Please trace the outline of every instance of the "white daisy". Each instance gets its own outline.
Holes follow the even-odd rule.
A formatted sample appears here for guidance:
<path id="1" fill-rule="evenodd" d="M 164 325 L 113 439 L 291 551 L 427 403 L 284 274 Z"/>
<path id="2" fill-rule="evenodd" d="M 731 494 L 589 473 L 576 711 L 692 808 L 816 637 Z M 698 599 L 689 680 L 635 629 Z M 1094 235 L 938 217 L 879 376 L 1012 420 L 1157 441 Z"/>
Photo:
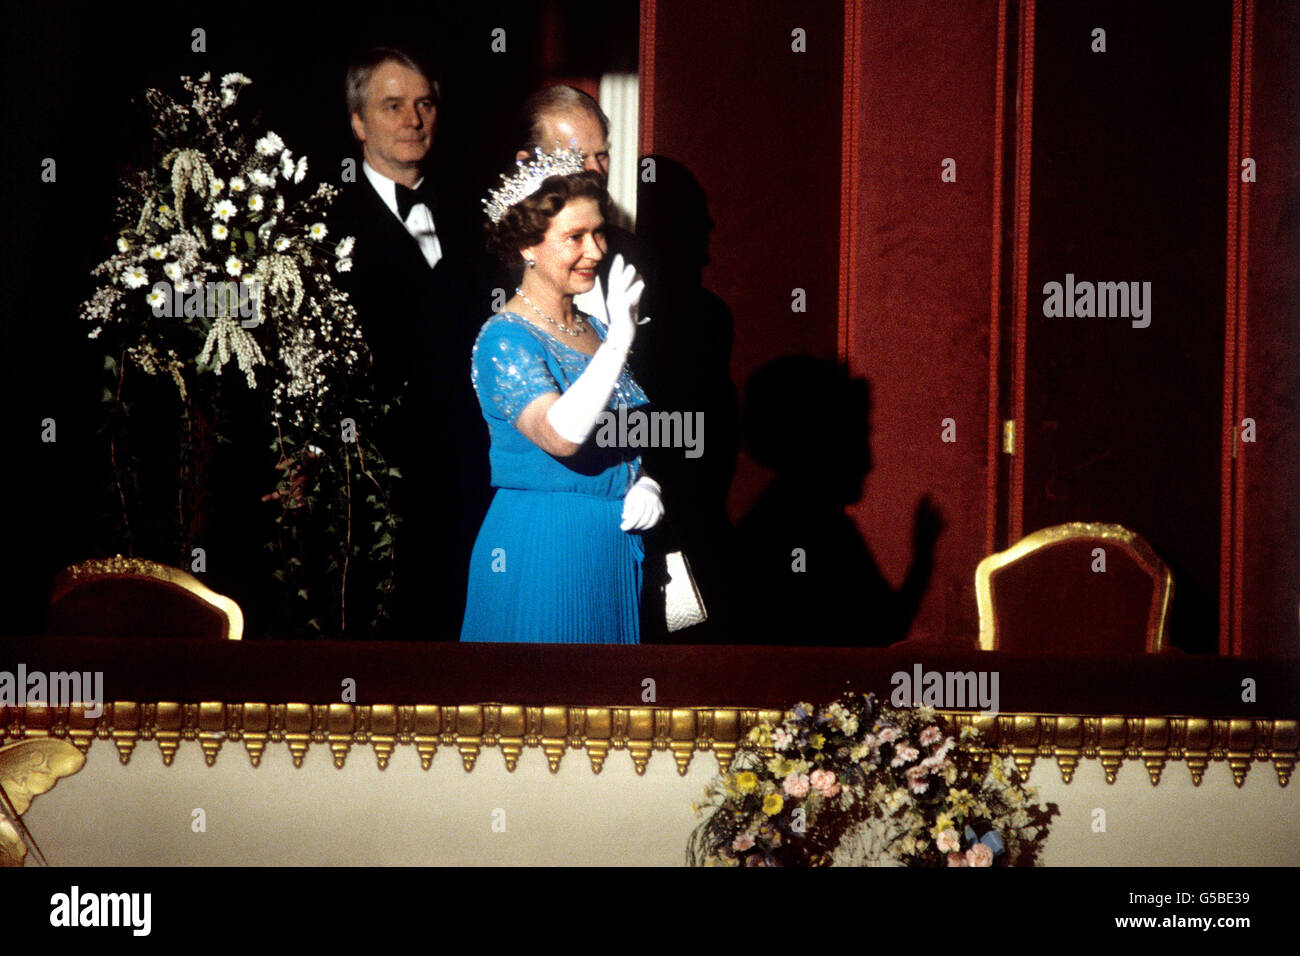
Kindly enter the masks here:
<path id="1" fill-rule="evenodd" d="M 163 268 L 164 274 L 174 283 L 179 282 L 183 276 L 183 272 L 179 262 L 169 262 Z M 219 228 L 225 228 L 224 226 Z"/>
<path id="2" fill-rule="evenodd" d="M 261 194 L 254 194 L 250 197 L 248 205 L 250 210 L 254 212 L 257 212 L 262 210 L 265 204 L 265 200 Z"/>
<path id="3" fill-rule="evenodd" d="M 227 222 L 237 213 L 237 207 L 229 200 L 221 200 L 214 205 L 213 210 L 213 216 Z"/>
<path id="4" fill-rule="evenodd" d="M 256 150 L 263 155 L 268 156 L 277 156 L 284 150 L 285 146 L 284 142 L 278 135 L 273 132 L 268 132 L 258 140 L 255 145 Z"/>
<path id="5" fill-rule="evenodd" d="M 212 228 L 212 235 L 215 240 L 225 240 L 229 235 L 229 230 L 223 223 L 215 223 Z"/>
<path id="6" fill-rule="evenodd" d="M 146 300 L 151 307 L 156 307 L 161 305 L 167 301 L 167 295 L 159 289 L 155 289 L 146 295 Z"/>
<path id="7" fill-rule="evenodd" d="M 274 246 L 275 251 L 282 252 L 288 249 L 290 245 L 290 239 L 283 237 L 275 239 Z"/>
<path id="8" fill-rule="evenodd" d="M 292 179 L 294 174 L 295 166 L 290 152 L 286 150 L 281 158 L 281 175 L 287 180 Z"/>
<path id="9" fill-rule="evenodd" d="M 235 176 L 230 179 L 229 186 L 232 192 L 243 192 L 246 188 L 246 184 L 243 178 L 239 176 Z"/>
<path id="10" fill-rule="evenodd" d="M 285 202 L 283 196 L 277 195 L 276 200 L 276 208 L 277 212 L 281 212 L 284 210 Z"/>
<path id="11" fill-rule="evenodd" d="M 146 272 L 138 266 L 132 266 L 123 272 L 121 279 L 128 288 L 138 288 L 148 284 L 148 277 Z"/>
<path id="12" fill-rule="evenodd" d="M 156 245 L 150 247 L 147 253 L 152 260 L 160 261 L 166 257 L 166 248 L 162 246 Z"/>
<path id="13" fill-rule="evenodd" d="M 225 187 L 225 181 L 219 178 L 215 178 L 211 180 L 210 189 L 210 195 L 215 196 L 221 192 Z"/>
<path id="14" fill-rule="evenodd" d="M 130 242 L 124 237 L 119 237 L 116 242 L 118 251 L 124 253 L 130 250 Z"/>
<path id="15" fill-rule="evenodd" d="M 341 240 L 336 247 L 335 253 L 338 257 L 343 258 L 349 257 L 353 248 L 355 241 L 354 237 L 349 236 Z"/>
<path id="16" fill-rule="evenodd" d="M 351 259 L 347 258 L 341 258 L 337 261 L 336 268 L 339 273 L 345 273 L 351 271 L 353 263 Z"/>
<path id="17" fill-rule="evenodd" d="M 304 156 L 299 158 L 294 176 L 294 183 L 301 183 L 305 177 L 307 170 L 307 157 Z"/>
<path id="18" fill-rule="evenodd" d="M 240 259 L 232 255 L 225 261 L 225 268 L 228 274 L 233 277 L 239 277 L 243 270 L 243 264 Z"/>
<path id="19" fill-rule="evenodd" d="M 327 234 L 327 228 L 323 222 L 318 222 L 308 227 L 309 236 L 314 240 L 323 240 Z"/>
<path id="20" fill-rule="evenodd" d="M 254 185 L 260 188 L 270 188 L 274 186 L 275 182 L 275 177 L 261 170 L 253 170 L 248 174 Z"/>

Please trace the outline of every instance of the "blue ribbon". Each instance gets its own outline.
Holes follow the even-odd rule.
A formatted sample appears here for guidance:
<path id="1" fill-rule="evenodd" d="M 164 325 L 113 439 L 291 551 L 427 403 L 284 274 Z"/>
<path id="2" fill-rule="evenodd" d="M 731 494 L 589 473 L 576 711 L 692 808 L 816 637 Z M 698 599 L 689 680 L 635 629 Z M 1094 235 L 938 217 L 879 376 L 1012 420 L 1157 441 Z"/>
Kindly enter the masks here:
<path id="1" fill-rule="evenodd" d="M 997 832 L 991 830 L 978 839 L 974 831 L 970 826 L 966 826 L 964 832 L 966 842 L 970 846 L 981 843 L 989 847 L 995 857 L 1005 852 L 1005 843 Z"/>

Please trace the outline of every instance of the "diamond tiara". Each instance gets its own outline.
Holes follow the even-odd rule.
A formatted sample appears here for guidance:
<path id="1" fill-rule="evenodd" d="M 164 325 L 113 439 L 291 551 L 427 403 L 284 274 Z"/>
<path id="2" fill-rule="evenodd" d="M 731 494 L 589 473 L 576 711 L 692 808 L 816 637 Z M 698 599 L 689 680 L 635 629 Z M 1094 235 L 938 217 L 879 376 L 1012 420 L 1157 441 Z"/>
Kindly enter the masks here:
<path id="1" fill-rule="evenodd" d="M 558 148 L 553 153 L 544 153 L 539 146 L 535 151 L 536 158 L 526 164 L 521 160 L 516 161 L 517 169 L 513 175 L 501 174 L 502 185 L 498 188 L 491 190 L 482 203 L 491 222 L 498 223 L 509 207 L 537 192 L 544 180 L 552 176 L 563 176 L 583 171 L 585 163 L 583 152 L 576 147 Z"/>

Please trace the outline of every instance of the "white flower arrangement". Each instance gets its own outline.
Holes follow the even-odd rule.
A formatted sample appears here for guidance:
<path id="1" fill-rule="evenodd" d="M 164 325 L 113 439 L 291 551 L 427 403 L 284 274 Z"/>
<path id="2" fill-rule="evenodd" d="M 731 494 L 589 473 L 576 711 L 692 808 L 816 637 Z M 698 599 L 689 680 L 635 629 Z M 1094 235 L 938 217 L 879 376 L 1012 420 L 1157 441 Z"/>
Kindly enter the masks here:
<path id="1" fill-rule="evenodd" d="M 160 170 L 144 171 L 126 184 L 117 204 L 123 223 L 115 244 L 116 252 L 93 273 L 107 280 L 82 307 L 93 339 L 113 325 L 139 356 L 177 354 L 176 364 L 148 366 L 178 379 L 178 391 L 185 380 L 210 372 L 219 375 L 225 363 L 235 360 L 251 388 L 258 387 L 256 368 L 268 367 L 272 375 L 273 418 L 301 427 L 313 425 L 326 395 L 362 370 L 368 358 L 352 305 L 330 276 L 350 269 L 353 240 L 347 236 L 331 250 L 321 244 L 329 232 L 325 218 L 338 189 L 328 185 L 298 189 L 306 175 L 307 157 L 294 159 L 282 137 L 269 130 L 254 139 L 244 136 L 234 112 L 239 92 L 252 81 L 242 73 L 226 73 L 217 84 L 208 76 L 181 79 L 189 101 L 152 89 L 145 93 L 160 140 L 174 147 L 163 157 Z M 228 297 L 208 296 L 217 314 L 172 314 L 171 295 L 156 290 L 139 299 L 125 293 L 165 282 L 176 292 L 198 295 L 206 285 L 233 280 L 260 284 L 258 328 L 240 322 L 241 315 Z M 161 320 L 151 309 L 166 310 Z"/>
<path id="2" fill-rule="evenodd" d="M 354 239 L 330 233 L 329 211 L 339 189 L 306 183 L 307 157 L 294 157 L 278 134 L 245 135 L 236 114 L 239 93 L 251 81 L 241 73 L 227 73 L 215 83 L 209 74 L 180 81 L 186 95 L 173 96 L 153 88 L 145 93 L 162 160 L 122 182 L 117 202 L 118 226 L 113 253 L 92 271 L 99 283 L 82 307 L 88 338 L 101 340 L 115 387 L 105 389 L 111 440 L 133 438 L 122 395 L 141 386 L 128 368 L 174 384 L 187 437 L 199 426 L 219 431 L 239 416 L 231 390 L 249 390 L 264 409 L 267 431 L 261 453 L 282 457 L 284 503 L 268 546 L 284 559 L 276 578 L 294 600 L 287 629 L 296 635 L 350 632 L 358 590 L 348 590 L 348 568 L 370 563 L 378 576 L 370 612 L 358 615 L 363 627 L 384 620 L 393 583 L 394 535 L 400 521 L 389 505 L 390 469 L 366 430 L 385 413 L 362 378 L 370 358 L 354 308 L 336 278 L 353 267 Z M 193 444 L 185 438 L 176 496 L 166 495 L 165 508 L 185 555 L 204 478 Z M 340 440 L 338 423 L 344 413 L 363 423 L 354 440 Z M 326 580 L 305 570 L 301 554 L 328 558 Z M 132 484 L 118 478 L 113 464 L 125 530 Z M 241 432 L 239 454 L 257 454 L 258 437 Z M 145 510 L 159 503 L 141 499 L 129 507 Z M 241 373 L 234 377 L 223 374 L 231 364 Z"/>

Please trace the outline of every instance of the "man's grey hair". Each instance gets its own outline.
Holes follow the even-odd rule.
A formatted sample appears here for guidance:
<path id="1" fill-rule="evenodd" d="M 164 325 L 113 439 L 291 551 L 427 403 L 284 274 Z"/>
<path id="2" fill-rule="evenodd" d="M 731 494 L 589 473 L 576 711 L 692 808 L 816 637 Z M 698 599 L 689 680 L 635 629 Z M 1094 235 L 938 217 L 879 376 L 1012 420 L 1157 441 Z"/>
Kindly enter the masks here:
<path id="1" fill-rule="evenodd" d="M 585 110 L 598 119 L 605 139 L 609 138 L 610 120 L 593 97 L 581 90 L 567 85 L 553 85 L 542 88 L 531 95 L 522 107 L 520 124 L 525 141 L 521 148 L 530 151 L 539 146 L 547 151 L 555 145 L 542 143 L 544 118 Z"/>
<path id="2" fill-rule="evenodd" d="M 347 71 L 345 83 L 345 92 L 348 115 L 363 113 L 368 86 L 374 71 L 386 62 L 393 62 L 421 74 L 430 84 L 435 105 L 440 103 L 440 83 L 429 69 L 408 52 L 392 47 L 375 47 L 364 52 L 352 61 Z"/>

